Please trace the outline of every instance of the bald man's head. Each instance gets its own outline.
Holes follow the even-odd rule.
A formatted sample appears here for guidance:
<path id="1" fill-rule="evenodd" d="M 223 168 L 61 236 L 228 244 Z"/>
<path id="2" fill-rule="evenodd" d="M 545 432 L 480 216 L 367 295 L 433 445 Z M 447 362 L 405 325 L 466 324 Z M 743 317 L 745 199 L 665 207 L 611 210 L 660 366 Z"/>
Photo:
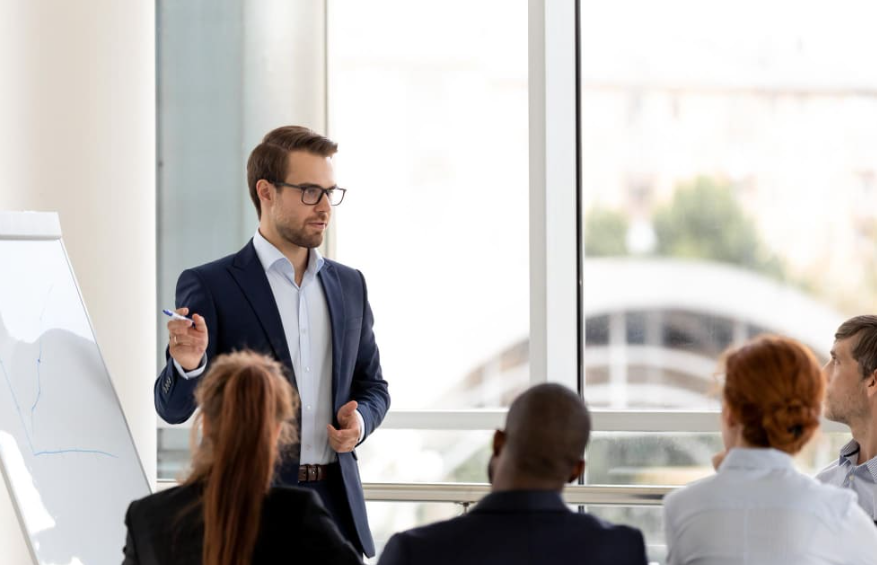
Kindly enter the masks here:
<path id="1" fill-rule="evenodd" d="M 570 480 L 582 459 L 589 438 L 591 423 L 588 411 L 580 397 L 568 388 L 557 384 L 543 384 L 532 387 L 519 396 L 510 407 L 501 443 L 503 465 L 507 467 L 506 472 L 514 474 L 518 479 L 565 483 Z"/>

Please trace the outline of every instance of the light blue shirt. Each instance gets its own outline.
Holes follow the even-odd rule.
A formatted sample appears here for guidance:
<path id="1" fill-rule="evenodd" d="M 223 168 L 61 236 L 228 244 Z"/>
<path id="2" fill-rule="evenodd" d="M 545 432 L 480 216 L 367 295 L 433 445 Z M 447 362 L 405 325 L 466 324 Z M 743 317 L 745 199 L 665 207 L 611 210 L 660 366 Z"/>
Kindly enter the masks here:
<path id="1" fill-rule="evenodd" d="M 817 474 L 817 479 L 825 483 L 850 489 L 857 493 L 859 504 L 873 520 L 877 522 L 877 505 L 874 500 L 877 496 L 877 456 L 858 466 L 858 458 L 860 450 L 860 446 L 854 439 L 841 447 L 839 459 Z"/>
<path id="2" fill-rule="evenodd" d="M 253 245 L 270 285 L 280 316 L 291 358 L 301 403 L 300 437 L 301 441 L 300 464 L 328 464 L 337 460 L 337 455 L 330 445 L 326 426 L 333 423 L 331 321 L 323 288 L 317 277 L 325 261 L 317 249 L 310 249 L 308 263 L 300 285 L 295 283 L 295 269 L 289 260 L 257 230 L 253 238 Z M 200 367 L 188 373 L 174 360 L 177 371 L 187 379 L 197 377 L 206 369 L 206 355 Z M 360 427 L 359 441 L 362 441 L 365 427 L 361 413 L 355 411 Z"/>
<path id="3" fill-rule="evenodd" d="M 858 505 L 852 492 L 819 482 L 795 469 L 791 455 L 769 448 L 734 448 L 729 451 L 716 474 L 667 495 L 664 500 L 665 529 L 669 553 L 667 565 L 874 565 L 877 561 L 877 527 Z"/>

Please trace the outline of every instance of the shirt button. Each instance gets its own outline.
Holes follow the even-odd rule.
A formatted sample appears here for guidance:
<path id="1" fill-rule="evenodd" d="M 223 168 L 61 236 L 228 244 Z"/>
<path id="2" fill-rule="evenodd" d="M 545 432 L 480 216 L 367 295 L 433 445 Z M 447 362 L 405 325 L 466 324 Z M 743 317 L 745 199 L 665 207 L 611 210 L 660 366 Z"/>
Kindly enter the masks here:
<path id="1" fill-rule="evenodd" d="M 302 335 L 307 335 L 307 329 L 305 328 L 304 327 L 301 331 Z"/>
<path id="2" fill-rule="evenodd" d="M 306 448 L 309 449 L 311 449 L 312 445 L 311 447 L 311 444 L 306 444 Z"/>
<path id="3" fill-rule="evenodd" d="M 312 409 L 311 405 L 308 405 L 307 408 L 308 412 L 309 411 Z"/>
<path id="4" fill-rule="evenodd" d="M 310 372 L 310 368 L 308 367 L 306 367 L 306 372 Z"/>

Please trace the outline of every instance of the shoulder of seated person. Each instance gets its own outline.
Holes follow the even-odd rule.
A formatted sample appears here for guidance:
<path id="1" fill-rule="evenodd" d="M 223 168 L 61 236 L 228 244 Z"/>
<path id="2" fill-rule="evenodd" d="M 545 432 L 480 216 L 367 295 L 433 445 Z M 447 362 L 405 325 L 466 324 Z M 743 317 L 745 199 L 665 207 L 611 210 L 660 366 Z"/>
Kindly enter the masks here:
<path id="1" fill-rule="evenodd" d="M 199 494 L 201 489 L 196 485 L 187 485 L 183 484 L 170 488 L 159 490 L 136 501 L 145 505 L 160 504 L 165 504 L 195 497 Z"/>
<path id="2" fill-rule="evenodd" d="M 829 514 L 833 517 L 833 521 L 835 521 L 848 516 L 851 511 L 859 506 L 858 499 L 858 494 L 854 490 L 820 482 L 812 478 L 808 477 L 810 484 L 809 491 L 813 491 L 809 495 L 805 494 L 802 498 L 806 499 L 814 506 L 818 505 Z"/>
<path id="3" fill-rule="evenodd" d="M 133 520 L 163 521 L 169 513 L 172 515 L 198 504 L 200 490 L 194 485 L 184 485 L 159 491 L 132 502 L 129 509 L 129 515 Z"/>
<path id="4" fill-rule="evenodd" d="M 615 534 L 619 536 L 636 535 L 641 537 L 641 532 L 636 528 L 626 525 L 613 523 L 589 513 L 580 514 L 576 513 L 571 514 L 582 522 L 586 521 L 594 527 L 604 531 L 606 533 Z"/>

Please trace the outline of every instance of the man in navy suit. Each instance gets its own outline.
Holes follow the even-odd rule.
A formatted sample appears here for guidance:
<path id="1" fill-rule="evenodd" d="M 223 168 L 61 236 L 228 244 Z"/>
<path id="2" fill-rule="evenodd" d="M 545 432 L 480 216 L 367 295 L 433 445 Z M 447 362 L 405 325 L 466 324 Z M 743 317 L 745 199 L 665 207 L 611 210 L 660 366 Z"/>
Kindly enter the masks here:
<path id="1" fill-rule="evenodd" d="M 565 483 L 575 480 L 584 471 L 583 455 L 591 427 L 589 414 L 582 400 L 569 389 L 557 384 L 543 384 L 531 388 L 515 400 L 508 412 L 505 431 L 495 431 L 492 457 L 487 471 L 493 491 L 478 503 L 474 509 L 461 517 L 396 534 L 389 540 L 381 556 L 380 565 L 437 565 L 536 564 L 587 563 L 591 565 L 643 565 L 647 562 L 643 537 L 640 531 L 629 527 L 612 525 L 590 515 L 572 512 L 566 506 L 561 495 Z"/>
<path id="2" fill-rule="evenodd" d="M 176 288 L 177 314 L 190 315 L 194 323 L 173 318 L 169 323 L 168 362 L 154 386 L 157 413 L 169 423 L 181 423 L 192 415 L 195 405 L 193 395 L 199 376 L 219 354 L 247 348 L 271 355 L 283 364 L 302 401 L 298 416 L 300 447 L 288 456 L 279 478 L 281 483 L 311 488 L 318 493 L 344 536 L 367 556 L 375 555 L 354 448 L 381 424 L 391 401 L 382 374 L 365 282 L 361 272 L 322 257 L 318 251 L 334 207 L 342 202 L 345 190 L 336 186 L 332 157 L 338 145 L 305 127 L 287 126 L 270 131 L 250 155 L 247 166 L 248 187 L 259 218 L 259 227 L 250 242 L 238 253 L 181 273 Z"/>

